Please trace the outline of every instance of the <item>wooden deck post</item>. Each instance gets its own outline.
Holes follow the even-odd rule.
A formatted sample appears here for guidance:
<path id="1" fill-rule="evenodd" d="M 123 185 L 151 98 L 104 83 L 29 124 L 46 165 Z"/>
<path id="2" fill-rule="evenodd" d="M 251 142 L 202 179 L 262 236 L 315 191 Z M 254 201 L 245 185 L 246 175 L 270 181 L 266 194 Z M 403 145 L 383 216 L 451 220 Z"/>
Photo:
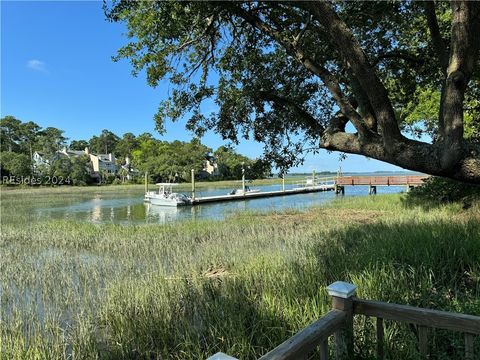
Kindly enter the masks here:
<path id="1" fill-rule="evenodd" d="M 377 358 L 380 360 L 384 360 L 385 357 L 384 352 L 385 354 L 384 345 L 384 331 L 383 318 L 381 318 L 377 317 L 376 322 L 377 343 Z"/>
<path id="2" fill-rule="evenodd" d="M 219 352 L 215 354 L 206 359 L 207 360 L 238 360 L 238 359 L 228 355 L 221 352 Z"/>
<path id="3" fill-rule="evenodd" d="M 464 334 L 465 348 L 465 359 L 468 360 L 473 360 L 474 358 L 474 335 L 472 334 L 466 333 Z"/>
<path id="4" fill-rule="evenodd" d="M 428 332 L 428 328 L 425 326 L 418 326 L 419 347 L 419 351 L 422 358 L 427 358 L 429 353 Z"/>
<path id="5" fill-rule="evenodd" d="M 333 309 L 344 311 L 347 314 L 345 323 L 341 329 L 334 334 L 335 350 L 335 358 L 338 360 L 349 359 L 353 359 L 353 299 L 357 286 L 348 282 L 337 281 L 327 287 L 327 291 L 332 298 L 332 305 Z"/>

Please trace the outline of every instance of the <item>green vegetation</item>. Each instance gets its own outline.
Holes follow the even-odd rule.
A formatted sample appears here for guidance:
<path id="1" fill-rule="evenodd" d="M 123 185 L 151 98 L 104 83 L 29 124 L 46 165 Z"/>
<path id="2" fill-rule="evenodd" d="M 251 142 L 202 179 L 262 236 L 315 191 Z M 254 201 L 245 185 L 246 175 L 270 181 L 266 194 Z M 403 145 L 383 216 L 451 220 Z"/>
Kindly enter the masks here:
<path id="1" fill-rule="evenodd" d="M 93 194 L 112 193 L 118 193 L 122 191 L 131 191 L 138 192 L 140 196 L 143 194 L 145 187 L 144 183 L 139 184 L 125 183 L 127 184 L 97 186 L 88 187 L 88 188 L 72 186 L 66 187 L 59 187 L 53 188 L 49 186 L 45 187 L 32 187 L 28 185 L 13 187 L 2 187 L 2 192 L 11 191 L 16 194 L 38 194 L 40 196 L 46 192 L 49 195 L 54 195 L 77 194 L 81 196 L 87 197 Z M 209 188 L 227 188 L 238 187 L 240 183 L 238 180 L 226 180 L 212 181 L 207 180 L 195 182 L 196 191 L 203 191 Z M 278 176 L 264 179 L 255 179 L 252 184 L 255 186 L 281 185 L 282 181 Z M 308 174 L 291 174 L 284 178 L 287 185 L 297 184 L 305 179 Z M 191 192 L 191 183 L 180 183 L 176 189 L 180 192 Z M 149 181 L 149 190 L 155 187 L 155 183 Z M 333 176 L 325 177 L 331 179 Z"/>
<path id="2" fill-rule="evenodd" d="M 324 286 L 339 279 L 356 282 L 361 297 L 480 315 L 480 206 L 476 203 L 466 210 L 457 204 L 439 205 L 426 212 L 422 207 L 406 207 L 400 195 L 340 199 L 324 207 L 309 210 L 237 214 L 223 221 L 180 222 L 166 226 L 124 226 L 107 224 L 95 225 L 70 221 L 34 221 L 34 214 L 28 212 L 30 202 L 42 201 L 48 206 L 56 203 L 63 189 L 54 189 L 50 192 L 21 190 L 2 192 L 2 231 L 0 243 L 0 291 L 1 300 L 0 353 L 9 359 L 41 359 L 76 358 L 201 359 L 220 350 L 242 359 L 254 359 L 328 311 L 330 304 Z M 413 332 L 406 326 L 387 323 L 386 336 L 389 358 L 410 359 L 417 357 Z M 457 359 L 463 355 L 461 334 L 437 332 L 431 341 L 437 359 Z M 359 318 L 356 323 L 358 337 L 356 346 L 360 359 L 372 359 L 374 328 L 369 320 Z M 80 198 L 95 189 L 74 189 L 72 199 Z M 109 191 L 115 187 L 104 187 L 94 191 Z"/>
<path id="3" fill-rule="evenodd" d="M 193 139 L 189 142 L 177 141 L 170 142 L 158 140 L 147 132 L 137 136 L 131 133 L 125 133 L 122 138 L 104 128 L 99 136 L 94 136 L 89 140 L 71 140 L 69 150 L 84 151 L 87 147 L 90 153 L 99 154 L 115 154 L 118 170 L 116 174 L 105 174 L 100 171 L 99 175 L 102 183 L 125 182 L 130 168 L 132 181 L 143 181 L 143 173 L 148 172 L 152 182 L 166 181 L 171 182 L 190 181 L 191 169 L 195 170 L 198 178 L 217 180 L 241 179 L 243 166 L 248 179 L 266 178 L 271 172 L 270 164 L 260 159 L 252 159 L 237 153 L 231 147 L 221 146 L 215 151 L 204 145 L 197 139 Z M 24 177 L 33 175 L 37 176 L 69 178 L 68 184 L 84 185 L 98 182 L 98 177 L 94 176 L 90 160 L 82 155 L 69 157 L 65 154 L 56 154 L 56 152 L 66 145 L 67 138 L 63 137 L 63 131 L 52 127 L 44 129 L 32 122 L 24 123 L 12 116 L 5 116 L 0 122 L 0 176 Z M 36 151 L 40 154 L 42 161 L 34 163 L 33 156 Z M 205 169 L 207 159 L 211 165 L 211 169 Z M 131 160 L 126 168 L 119 165 L 127 165 L 127 157 Z"/>
<path id="4" fill-rule="evenodd" d="M 317 153 L 320 149 L 363 155 L 416 171 L 472 183 L 480 183 L 479 141 L 480 137 L 480 95 L 479 42 L 475 34 L 480 33 L 480 3 L 472 1 L 452 2 L 402 1 L 365 2 L 345 1 L 331 3 L 326 1 L 253 3 L 249 1 L 151 2 L 117 0 L 104 4 L 108 21 L 123 23 L 127 29 L 125 44 L 118 51 L 115 60 L 129 60 L 134 74 L 145 73 L 148 85 L 156 87 L 166 80 L 171 88 L 168 98 L 161 100 L 155 118 L 157 129 L 164 130 L 165 121 L 184 121 L 188 130 L 194 130 L 198 136 L 212 130 L 235 143 L 252 138 L 264 144 L 264 156 L 281 170 L 302 163 L 307 153 Z M 413 141 L 407 134 L 417 136 L 419 141 Z"/>
<path id="5" fill-rule="evenodd" d="M 28 155 L 20 153 L 16 153 L 12 151 L 6 151 L 0 153 L 1 163 L 1 168 L 7 170 L 9 174 L 15 174 L 15 176 L 27 176 L 31 174 L 32 170 L 32 164 L 30 159 Z M 3 170 L 2 173 L 3 176 Z"/>
<path id="6" fill-rule="evenodd" d="M 443 178 L 435 177 L 431 177 L 421 186 L 414 188 L 409 194 L 406 201 L 412 203 L 423 203 L 428 207 L 435 203 L 458 202 L 462 202 L 464 207 L 471 206 L 471 203 L 480 199 L 480 185 L 476 184 L 469 184 Z"/>

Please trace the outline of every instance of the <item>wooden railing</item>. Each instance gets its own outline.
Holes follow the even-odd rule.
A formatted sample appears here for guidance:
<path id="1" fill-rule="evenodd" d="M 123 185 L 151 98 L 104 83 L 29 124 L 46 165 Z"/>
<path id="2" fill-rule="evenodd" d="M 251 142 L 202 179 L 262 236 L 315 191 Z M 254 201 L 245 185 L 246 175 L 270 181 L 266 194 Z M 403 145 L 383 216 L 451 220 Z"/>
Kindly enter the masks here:
<path id="1" fill-rule="evenodd" d="M 474 360 L 473 340 L 475 335 L 480 335 L 480 317 L 476 316 L 420 308 L 416 307 L 367 300 L 355 299 L 353 300 L 354 314 L 360 314 L 377 318 L 377 355 L 379 359 L 383 359 L 384 350 L 383 337 L 383 320 L 390 320 L 418 325 L 419 341 L 419 349 L 421 354 L 425 356 L 428 355 L 428 328 L 436 328 L 462 332 L 465 334 L 465 358 Z"/>
<path id="2" fill-rule="evenodd" d="M 411 185 L 409 186 L 421 185 L 428 176 L 426 175 L 413 175 L 411 176 L 345 176 L 336 178 L 336 184 L 344 186 L 351 185 L 365 185 L 386 186 Z"/>
<path id="3" fill-rule="evenodd" d="M 480 317 L 476 316 L 428 309 L 368 300 L 359 299 L 355 297 L 356 286 L 345 282 L 335 282 L 326 288 L 332 297 L 332 310 L 324 316 L 299 332 L 260 358 L 262 360 L 283 360 L 306 359 L 318 347 L 321 360 L 329 360 L 329 339 L 333 334 L 333 351 L 336 360 L 353 359 L 353 341 L 354 337 L 353 320 L 354 315 L 364 315 L 376 318 L 377 348 L 377 359 L 385 359 L 384 338 L 384 319 L 418 325 L 419 352 L 426 359 L 429 353 L 428 328 L 436 328 L 450 330 L 464 333 L 465 359 L 469 360 L 480 359 L 479 353 L 475 358 L 474 349 L 474 337 L 480 334 Z M 221 352 L 208 359 L 216 360 L 235 359 Z"/>
<path id="4" fill-rule="evenodd" d="M 338 310 L 332 310 L 324 316 L 266 354 L 259 359 L 262 360 L 275 360 L 298 359 L 306 359 L 307 355 L 313 351 L 318 346 L 320 346 L 321 359 L 328 359 L 328 338 L 342 327 L 346 320 L 347 316 L 346 312 Z"/>

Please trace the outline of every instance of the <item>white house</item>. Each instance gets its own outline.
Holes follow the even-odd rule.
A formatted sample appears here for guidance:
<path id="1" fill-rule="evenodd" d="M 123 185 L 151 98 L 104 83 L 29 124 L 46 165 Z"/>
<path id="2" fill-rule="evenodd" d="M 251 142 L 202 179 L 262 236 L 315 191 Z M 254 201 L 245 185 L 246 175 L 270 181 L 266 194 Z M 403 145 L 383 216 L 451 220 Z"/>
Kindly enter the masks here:
<path id="1" fill-rule="evenodd" d="M 116 164 L 116 159 L 113 153 L 105 154 L 94 154 L 90 153 L 88 148 L 85 148 L 84 153 L 90 156 L 90 160 L 92 164 L 93 170 L 94 173 L 98 173 L 101 171 L 105 172 L 108 174 L 115 175 L 119 169 Z"/>
<path id="2" fill-rule="evenodd" d="M 44 153 L 42 152 L 36 151 L 33 153 L 33 157 L 34 167 L 45 166 L 49 166 L 50 164 L 50 160 L 47 158 L 46 158 Z"/>
<path id="3" fill-rule="evenodd" d="M 34 167 L 43 166 L 49 166 L 52 162 L 61 157 L 75 158 L 84 155 L 88 155 L 93 169 L 92 176 L 99 175 L 101 171 L 111 175 L 115 175 L 119 169 L 116 164 L 116 159 L 113 153 L 105 154 L 94 154 L 90 153 L 88 148 L 85 148 L 83 151 L 73 150 L 63 147 L 62 149 L 55 152 L 51 157 L 47 158 L 42 152 L 36 151 L 33 155 Z"/>
<path id="4" fill-rule="evenodd" d="M 122 173 L 123 180 L 131 180 L 134 174 L 135 175 L 139 173 L 139 171 L 137 170 L 132 168 L 131 162 L 129 157 L 127 156 L 125 159 L 125 164 L 123 165 L 121 165 L 121 169 L 119 169 L 119 171 L 123 169 L 124 170 Z"/>
<path id="5" fill-rule="evenodd" d="M 213 159 L 206 159 L 204 162 L 204 168 L 201 170 L 211 176 L 215 176 L 218 175 L 218 164 Z"/>

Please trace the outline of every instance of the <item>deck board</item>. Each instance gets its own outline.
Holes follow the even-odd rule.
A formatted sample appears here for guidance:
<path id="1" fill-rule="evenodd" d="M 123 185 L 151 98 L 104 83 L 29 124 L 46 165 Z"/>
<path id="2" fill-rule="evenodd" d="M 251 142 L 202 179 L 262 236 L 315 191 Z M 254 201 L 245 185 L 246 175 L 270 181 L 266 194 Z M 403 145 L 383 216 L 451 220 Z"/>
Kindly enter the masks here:
<path id="1" fill-rule="evenodd" d="M 301 194 L 321 192 L 334 190 L 335 185 L 327 185 L 313 186 L 295 189 L 273 191 L 250 193 L 243 195 L 222 195 L 196 198 L 192 201 L 192 205 L 215 202 L 234 201 L 250 199 L 259 198 L 264 198 L 282 196 Z"/>

